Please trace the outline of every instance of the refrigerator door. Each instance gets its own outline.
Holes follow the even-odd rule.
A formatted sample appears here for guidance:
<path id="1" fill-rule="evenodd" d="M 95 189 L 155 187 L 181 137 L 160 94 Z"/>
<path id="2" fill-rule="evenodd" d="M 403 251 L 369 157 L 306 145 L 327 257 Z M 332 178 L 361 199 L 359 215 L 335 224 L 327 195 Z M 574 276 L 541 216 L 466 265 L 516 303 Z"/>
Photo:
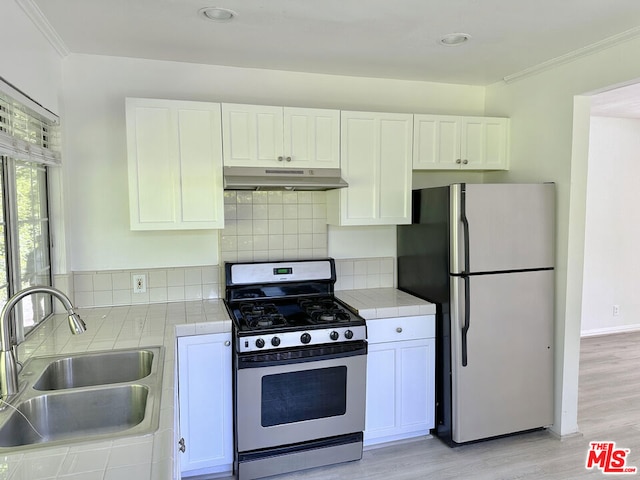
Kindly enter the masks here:
<path id="1" fill-rule="evenodd" d="M 462 443 L 547 426 L 553 422 L 553 328 L 554 270 L 531 271 L 471 276 L 466 278 L 451 277 L 452 301 L 451 307 L 452 441 Z M 465 308 L 471 309 L 465 326 Z M 463 347 L 466 347 L 465 367 L 463 365 Z M 464 281 L 470 282 L 465 289 Z"/>
<path id="2" fill-rule="evenodd" d="M 554 198 L 555 184 L 453 184 L 451 188 L 450 202 L 451 246 L 451 273 L 478 273 L 543 268 L 554 267 L 554 221 L 555 215 Z"/>

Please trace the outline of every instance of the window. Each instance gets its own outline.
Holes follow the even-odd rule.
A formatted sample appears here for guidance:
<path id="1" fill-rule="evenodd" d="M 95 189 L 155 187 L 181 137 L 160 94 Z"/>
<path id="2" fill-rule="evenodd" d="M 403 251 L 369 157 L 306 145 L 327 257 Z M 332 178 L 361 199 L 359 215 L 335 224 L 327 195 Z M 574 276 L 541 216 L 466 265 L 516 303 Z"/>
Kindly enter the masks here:
<path id="1" fill-rule="evenodd" d="M 0 308 L 11 295 L 29 286 L 52 284 L 47 183 L 47 170 L 49 166 L 59 164 L 59 156 L 55 149 L 58 131 L 55 118 L 50 113 L 43 115 L 41 108 L 0 79 Z M 52 298 L 48 295 L 32 295 L 22 300 L 15 309 L 17 331 L 12 333 L 20 338 L 52 313 Z M 15 96 L 4 93 L 7 89 L 11 93 L 17 92 Z"/>

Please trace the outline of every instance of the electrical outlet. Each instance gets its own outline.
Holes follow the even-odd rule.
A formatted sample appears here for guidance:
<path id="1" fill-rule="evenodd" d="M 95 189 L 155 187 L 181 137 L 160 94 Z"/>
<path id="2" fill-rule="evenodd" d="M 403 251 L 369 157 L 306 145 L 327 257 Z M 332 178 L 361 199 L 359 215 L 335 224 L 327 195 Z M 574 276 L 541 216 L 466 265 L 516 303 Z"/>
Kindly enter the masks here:
<path id="1" fill-rule="evenodd" d="M 613 315 L 615 316 L 619 316 L 620 314 L 620 306 L 618 305 L 613 305 Z"/>
<path id="2" fill-rule="evenodd" d="M 146 291 L 146 275 L 144 274 L 136 274 L 132 276 L 133 290 L 133 294 L 140 293 L 145 293 Z"/>

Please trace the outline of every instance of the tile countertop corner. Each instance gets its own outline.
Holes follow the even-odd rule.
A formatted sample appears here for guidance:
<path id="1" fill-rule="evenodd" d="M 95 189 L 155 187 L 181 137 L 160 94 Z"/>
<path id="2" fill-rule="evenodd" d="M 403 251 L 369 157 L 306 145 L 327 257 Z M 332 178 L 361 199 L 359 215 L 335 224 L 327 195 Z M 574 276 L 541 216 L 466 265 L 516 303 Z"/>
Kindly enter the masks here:
<path id="1" fill-rule="evenodd" d="M 427 315 L 436 314 L 436 305 L 429 302 L 418 298 L 394 288 L 375 288 L 371 289 L 351 290 L 336 291 L 334 295 L 351 307 L 354 311 L 367 320 L 408 316 Z"/>

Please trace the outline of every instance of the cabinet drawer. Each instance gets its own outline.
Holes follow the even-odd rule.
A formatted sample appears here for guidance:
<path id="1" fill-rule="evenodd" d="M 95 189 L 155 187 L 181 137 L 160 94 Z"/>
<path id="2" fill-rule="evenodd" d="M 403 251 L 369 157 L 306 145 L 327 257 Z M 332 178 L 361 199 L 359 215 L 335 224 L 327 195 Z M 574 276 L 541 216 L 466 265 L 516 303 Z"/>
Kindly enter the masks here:
<path id="1" fill-rule="evenodd" d="M 435 315 L 423 315 L 418 316 L 387 318 L 367 320 L 367 327 L 368 341 L 373 344 L 396 341 L 411 340 L 423 338 L 431 338 L 435 337 Z"/>

